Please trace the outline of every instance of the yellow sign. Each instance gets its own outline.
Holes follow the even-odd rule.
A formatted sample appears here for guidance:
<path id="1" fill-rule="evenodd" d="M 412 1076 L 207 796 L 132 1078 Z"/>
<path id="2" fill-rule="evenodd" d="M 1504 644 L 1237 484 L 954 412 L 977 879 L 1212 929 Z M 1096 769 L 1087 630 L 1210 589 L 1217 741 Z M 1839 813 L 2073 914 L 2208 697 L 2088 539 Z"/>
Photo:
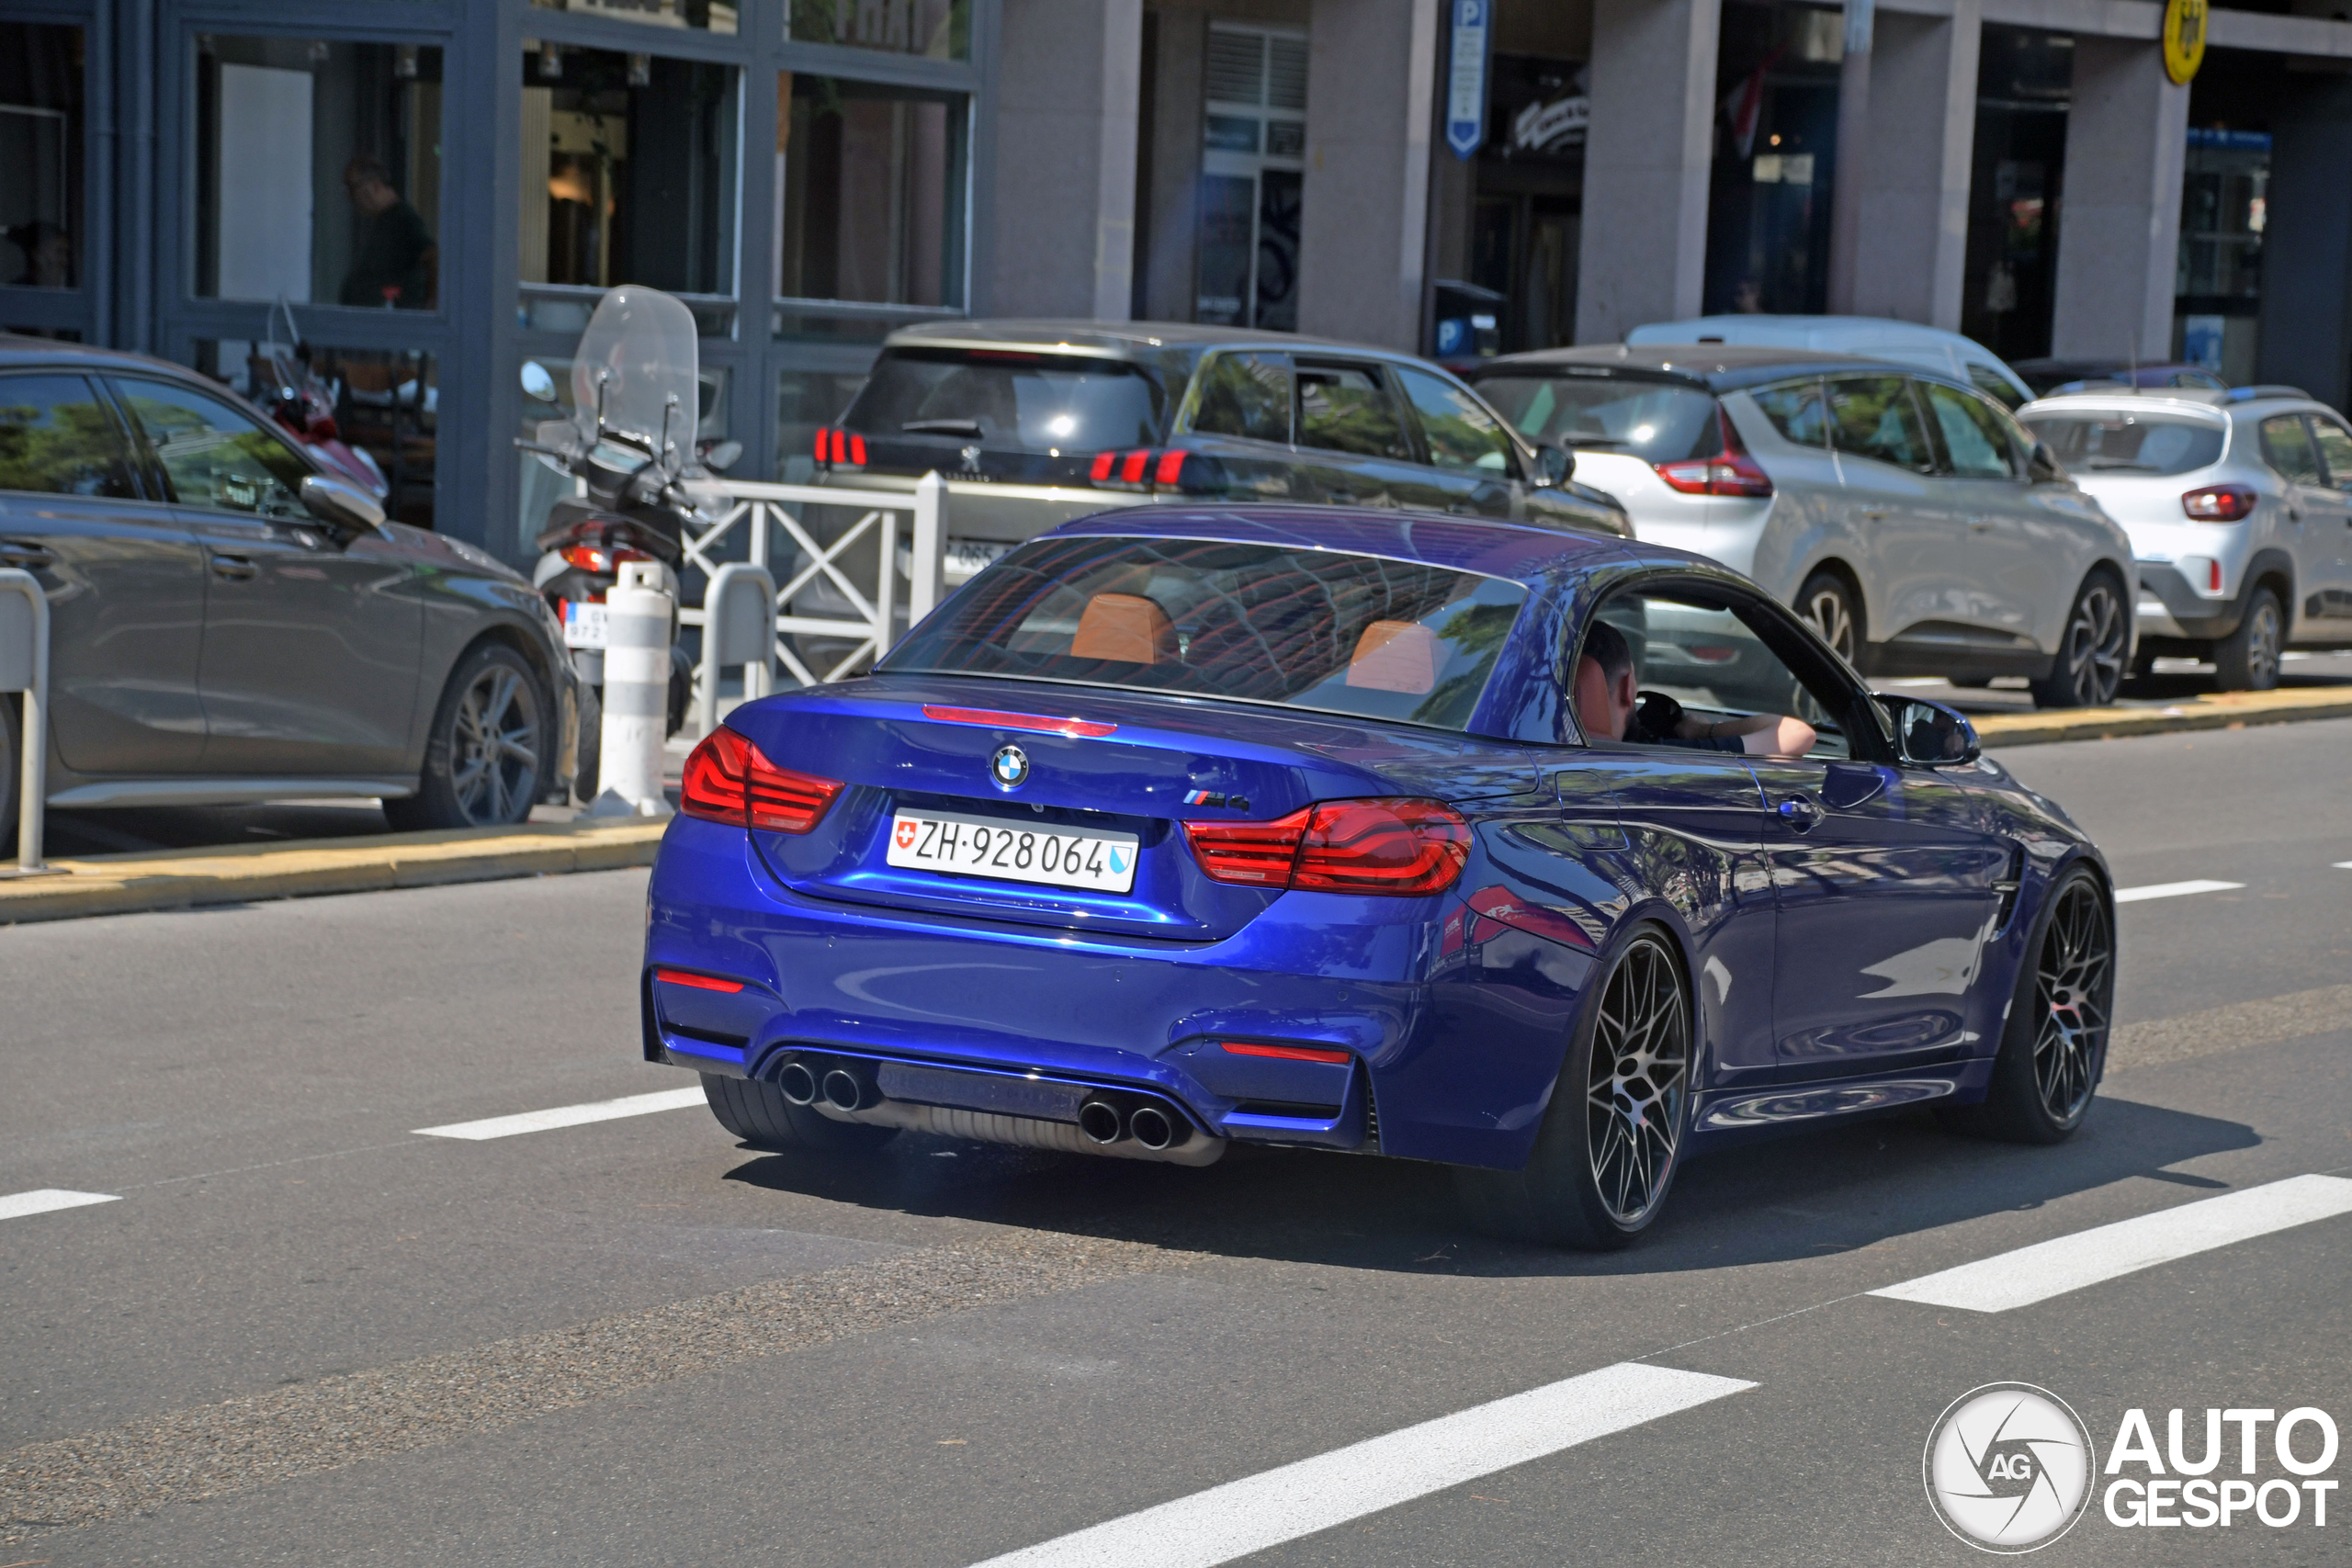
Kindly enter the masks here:
<path id="1" fill-rule="evenodd" d="M 2167 76 L 2175 85 L 2188 85 L 2196 73 L 2205 53 L 2208 19 L 2208 0 L 2167 0 L 2164 17 L 2162 39 L 2164 62 Z"/>

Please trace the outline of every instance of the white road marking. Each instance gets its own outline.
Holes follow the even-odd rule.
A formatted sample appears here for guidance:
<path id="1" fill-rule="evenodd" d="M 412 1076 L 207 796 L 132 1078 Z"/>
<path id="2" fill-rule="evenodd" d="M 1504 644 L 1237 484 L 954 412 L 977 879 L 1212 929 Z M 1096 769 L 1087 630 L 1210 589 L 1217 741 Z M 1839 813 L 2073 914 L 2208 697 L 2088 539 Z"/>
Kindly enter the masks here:
<path id="1" fill-rule="evenodd" d="M 2245 885 L 2233 882 L 2207 880 L 2191 880 L 2180 882 L 2117 889 L 2114 895 L 2115 902 L 2120 904 L 2189 895 L 2242 888 Z"/>
<path id="2" fill-rule="evenodd" d="M 2352 1179 L 2324 1175 L 2305 1175 L 2200 1201 L 2052 1240 L 1868 1292 L 1871 1295 L 1989 1314 L 2025 1306 L 2128 1274 L 2258 1236 L 2352 1212 Z"/>
<path id="3" fill-rule="evenodd" d="M 2352 870 L 2352 860 L 2339 863 L 2333 863 L 2332 868 Z"/>
<path id="4" fill-rule="evenodd" d="M 23 1217 L 66 1209 L 119 1201 L 119 1195 L 94 1193 L 62 1190 L 44 1189 L 0 1196 L 0 1220 Z"/>
<path id="5" fill-rule="evenodd" d="M 1525 1392 L 1183 1497 L 990 1560 L 979 1568 L 1209 1568 L 1571 1447 L 1755 1387 L 1752 1382 L 1628 1361 Z"/>
<path id="6" fill-rule="evenodd" d="M 416 1134 L 481 1141 L 706 1104 L 705 1092 L 698 1087 L 637 1095 L 602 1101 L 415 1130 Z"/>

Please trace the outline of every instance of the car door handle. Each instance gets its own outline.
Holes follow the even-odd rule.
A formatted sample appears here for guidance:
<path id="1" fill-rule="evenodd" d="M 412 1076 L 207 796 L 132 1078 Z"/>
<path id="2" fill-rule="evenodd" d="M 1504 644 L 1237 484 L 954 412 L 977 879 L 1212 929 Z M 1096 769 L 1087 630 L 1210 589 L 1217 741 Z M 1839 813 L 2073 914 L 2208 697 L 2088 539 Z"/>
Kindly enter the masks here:
<path id="1" fill-rule="evenodd" d="M 1778 815 L 1797 832 L 1805 832 L 1819 823 L 1822 817 L 1821 808 L 1807 795 L 1796 795 L 1781 801 L 1777 807 Z"/>
<path id="2" fill-rule="evenodd" d="M 0 565 L 29 570 L 43 570 L 54 564 L 54 555 L 41 545 L 27 541 L 0 540 Z"/>
<path id="3" fill-rule="evenodd" d="M 217 554 L 211 558 L 211 570 L 215 576 L 231 581 L 246 581 L 257 576 L 257 569 L 250 558 L 237 555 Z"/>

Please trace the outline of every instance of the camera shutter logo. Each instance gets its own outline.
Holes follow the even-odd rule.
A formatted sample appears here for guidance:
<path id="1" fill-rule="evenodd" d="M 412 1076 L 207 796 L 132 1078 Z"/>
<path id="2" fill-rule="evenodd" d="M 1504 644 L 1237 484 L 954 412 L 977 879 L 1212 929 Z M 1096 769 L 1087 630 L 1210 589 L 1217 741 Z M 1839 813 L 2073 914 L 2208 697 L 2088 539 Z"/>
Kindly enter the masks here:
<path id="1" fill-rule="evenodd" d="M 2081 1517 L 2090 1499 L 2097 1459 L 2087 1430 L 2073 1410 L 2049 1391 L 2026 1383 L 2002 1382 L 1973 1389 L 1949 1406 L 1931 1428 L 1922 1462 L 1926 1491 L 1938 1517 L 1955 1536 L 1980 1550 L 2005 1554 L 2028 1553 L 2061 1537 Z"/>
<path id="2" fill-rule="evenodd" d="M 1005 745 L 993 753 L 990 764 L 992 776 L 1000 786 L 1008 789 L 1016 788 L 1025 781 L 1030 773 L 1030 762 L 1024 751 L 1018 745 Z"/>

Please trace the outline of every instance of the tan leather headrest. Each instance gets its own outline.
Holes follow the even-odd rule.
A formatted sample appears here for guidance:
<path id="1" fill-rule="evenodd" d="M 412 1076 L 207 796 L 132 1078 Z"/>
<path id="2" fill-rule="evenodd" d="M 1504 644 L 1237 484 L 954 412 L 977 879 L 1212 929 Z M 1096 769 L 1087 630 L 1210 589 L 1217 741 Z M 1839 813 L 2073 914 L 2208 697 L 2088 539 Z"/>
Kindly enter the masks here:
<path id="1" fill-rule="evenodd" d="M 1178 652 L 1174 626 L 1164 609 L 1147 596 L 1102 592 L 1091 597 L 1081 615 L 1069 652 L 1073 658 L 1152 664 L 1172 660 Z"/>
<path id="2" fill-rule="evenodd" d="M 1349 687 L 1421 695 L 1432 692 L 1437 681 L 1438 641 L 1431 629 L 1412 622 L 1383 620 L 1369 624 L 1358 640 L 1344 683 Z"/>

